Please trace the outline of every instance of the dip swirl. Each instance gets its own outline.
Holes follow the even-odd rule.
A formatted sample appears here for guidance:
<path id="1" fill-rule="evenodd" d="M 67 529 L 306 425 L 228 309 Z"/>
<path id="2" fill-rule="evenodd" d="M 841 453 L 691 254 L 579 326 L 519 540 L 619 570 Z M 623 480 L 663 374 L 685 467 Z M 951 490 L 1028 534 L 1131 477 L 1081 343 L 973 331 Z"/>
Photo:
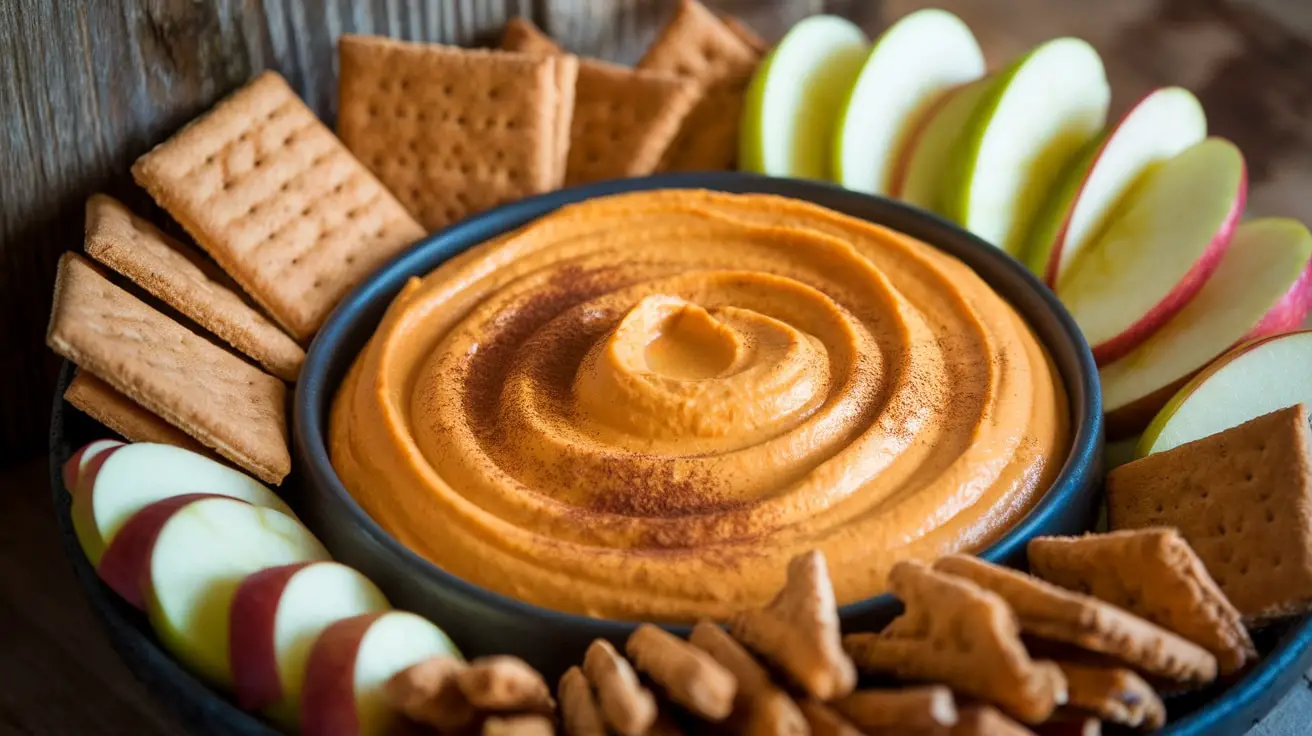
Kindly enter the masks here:
<path id="1" fill-rule="evenodd" d="M 462 254 L 402 289 L 333 400 L 329 438 L 332 461 L 345 486 L 377 522 L 414 551 L 468 582 L 544 607 L 595 616 L 666 620 L 718 617 L 766 601 L 781 584 L 787 559 L 812 547 L 824 550 L 841 604 L 881 593 L 891 564 L 982 546 L 1024 515 L 1053 479 L 1068 450 L 1067 398 L 1048 356 L 1014 310 L 961 262 L 907 236 L 803 202 L 772 196 L 670 190 L 613 196 L 573 205 Z"/>

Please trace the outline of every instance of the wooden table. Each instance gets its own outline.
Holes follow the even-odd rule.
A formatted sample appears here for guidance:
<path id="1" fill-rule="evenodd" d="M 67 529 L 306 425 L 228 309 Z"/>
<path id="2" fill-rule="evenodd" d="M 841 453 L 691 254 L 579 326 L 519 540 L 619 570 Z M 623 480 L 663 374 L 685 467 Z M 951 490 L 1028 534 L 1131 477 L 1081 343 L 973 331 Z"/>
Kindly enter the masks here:
<path id="1" fill-rule="evenodd" d="M 0 734 L 166 734 L 180 731 L 143 693 L 110 649 L 79 593 L 57 543 L 44 459 L 22 460 L 41 453 L 55 361 L 42 345 L 57 254 L 80 246 L 81 208 L 89 192 L 109 191 L 145 213 L 153 210 L 125 173 L 131 160 L 261 68 L 279 68 L 324 118 L 332 120 L 335 103 L 333 39 L 342 32 L 378 33 L 418 40 L 487 41 L 509 15 L 528 14 L 575 51 L 630 62 L 638 56 L 673 3 L 668 0 L 427 0 L 211 2 L 192 0 L 5 0 L 0 6 L 0 205 L 0 453 L 0 533 Z M 1235 140 L 1247 155 L 1251 180 L 1250 205 L 1254 213 L 1312 217 L 1312 2 L 1300 0 L 722 0 L 708 3 L 734 13 L 771 38 L 810 12 L 834 12 L 850 17 L 872 33 L 911 9 L 933 4 L 953 10 L 972 25 L 994 64 L 1048 37 L 1079 34 L 1099 48 L 1109 69 L 1117 112 L 1158 84 L 1183 84 L 1200 95 L 1215 133 Z M 1300 687 L 1256 734 L 1300 734 L 1312 716 L 1312 691 Z"/>

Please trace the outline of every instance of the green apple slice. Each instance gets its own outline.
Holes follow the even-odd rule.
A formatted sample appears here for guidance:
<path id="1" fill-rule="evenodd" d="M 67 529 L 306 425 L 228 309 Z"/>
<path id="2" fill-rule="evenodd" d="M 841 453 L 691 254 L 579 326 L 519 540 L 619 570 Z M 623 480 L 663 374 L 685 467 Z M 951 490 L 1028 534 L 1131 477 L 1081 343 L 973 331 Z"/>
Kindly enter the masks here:
<path id="1" fill-rule="evenodd" d="M 1142 436 L 1137 453 L 1140 457 L 1167 450 L 1225 430 L 1266 414 L 1301 403 L 1312 407 L 1312 329 L 1262 338 L 1242 344 L 1220 358 L 1182 388 L 1159 413 Z"/>
<path id="2" fill-rule="evenodd" d="M 970 119 L 960 131 L 944 173 L 940 212 L 975 234 L 1014 255 L 1020 255 L 1039 209 L 1061 171 L 1104 125 L 1111 94 L 1101 60 L 1092 46 L 1076 38 L 1060 38 L 1040 45 L 999 73 Z"/>
<path id="3" fill-rule="evenodd" d="M 1167 87 L 1153 91 L 1132 108 L 1111 131 L 1098 138 L 1062 176 L 1062 181 L 1040 214 L 1025 259 L 1030 268 L 1051 286 L 1055 286 L 1078 254 L 1102 231 L 1117 204 L 1146 171 L 1198 143 L 1206 137 L 1207 125 L 1203 108 L 1194 95 L 1181 87 Z"/>
<path id="4" fill-rule="evenodd" d="M 759 66 L 748 87 L 741 122 L 739 162 L 742 169 L 773 176 L 819 179 L 829 179 L 835 121 L 840 108 L 868 53 L 868 40 L 859 27 L 844 19 L 830 15 L 815 15 L 797 23 L 769 53 Z"/>
<path id="5" fill-rule="evenodd" d="M 926 9 L 911 13 L 892 25 L 877 39 L 839 113 L 834 136 L 833 171 L 837 183 L 854 190 L 876 194 L 888 193 L 898 154 L 916 126 L 936 100 L 949 90 L 983 76 L 985 69 L 984 57 L 970 29 L 956 16 L 940 9 Z"/>
<path id="6" fill-rule="evenodd" d="M 1103 234 L 1080 255 L 1056 292 L 1079 325 L 1100 366 L 1109 364 L 1132 350 L 1185 306 L 1215 270 L 1229 243 L 1245 201 L 1246 179 L 1243 157 L 1231 142 L 1211 137 L 1152 170 L 1129 195 Z"/>
<path id="7" fill-rule="evenodd" d="M 1288 219 L 1264 219 L 1241 223 L 1215 272 L 1185 307 L 1133 351 L 1099 371 L 1109 436 L 1118 437 L 1141 431 L 1148 422 L 1190 377 L 1205 367 L 1207 363 L 1243 341 L 1296 328 L 1302 322 L 1312 301 L 1312 235 L 1301 223 Z"/>
<path id="8" fill-rule="evenodd" d="M 946 168 L 960 133 L 984 99 L 993 81 L 990 76 L 950 90 L 939 100 L 911 136 L 898 164 L 890 194 L 920 208 L 935 212 L 942 212 L 941 197 Z"/>

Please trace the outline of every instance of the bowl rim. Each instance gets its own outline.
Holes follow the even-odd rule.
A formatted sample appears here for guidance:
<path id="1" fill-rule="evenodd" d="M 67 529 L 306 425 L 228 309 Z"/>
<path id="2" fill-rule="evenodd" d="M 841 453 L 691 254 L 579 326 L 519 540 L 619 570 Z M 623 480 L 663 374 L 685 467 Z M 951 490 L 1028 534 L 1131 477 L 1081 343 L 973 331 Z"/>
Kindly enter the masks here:
<path id="1" fill-rule="evenodd" d="M 853 191 L 828 182 L 772 177 L 743 172 L 691 172 L 604 181 L 552 191 L 487 210 L 420 239 L 372 273 L 339 302 L 315 336 L 305 358 L 293 398 L 293 448 L 304 474 L 298 482 L 316 484 L 338 502 L 368 538 L 409 571 L 476 601 L 546 626 L 588 626 L 600 636 L 623 636 L 639 621 L 596 618 L 554 610 L 510 597 L 459 578 L 414 552 L 380 526 L 358 503 L 338 477 L 328 457 L 326 441 L 329 404 L 341 381 L 327 387 L 327 375 L 351 328 L 370 307 L 387 306 L 409 276 L 425 274 L 449 258 L 499 234 L 513 230 L 569 204 L 620 193 L 661 189 L 705 189 L 724 192 L 775 194 L 811 202 L 842 212 L 838 207 L 810 199 L 807 195 L 872 204 L 918 225 L 922 231 L 966 243 L 1027 287 L 1026 299 L 1035 299 L 1051 316 L 1076 352 L 1078 393 L 1069 377 L 1062 375 L 1072 414 L 1070 448 L 1059 474 L 1026 515 L 976 554 L 990 561 L 1014 557 L 1033 536 L 1079 498 L 1083 482 L 1100 468 L 1104 429 L 1101 391 L 1091 350 L 1070 313 L 1026 266 L 977 236 L 932 213 L 889 198 Z M 888 592 L 839 606 L 839 618 L 860 617 L 895 600 Z M 998 293 L 1033 327 L 1016 295 Z M 933 237 L 906 233 L 952 255 Z M 677 633 L 690 629 L 685 625 L 666 626 Z M 1049 354 L 1055 348 L 1040 339 Z"/>

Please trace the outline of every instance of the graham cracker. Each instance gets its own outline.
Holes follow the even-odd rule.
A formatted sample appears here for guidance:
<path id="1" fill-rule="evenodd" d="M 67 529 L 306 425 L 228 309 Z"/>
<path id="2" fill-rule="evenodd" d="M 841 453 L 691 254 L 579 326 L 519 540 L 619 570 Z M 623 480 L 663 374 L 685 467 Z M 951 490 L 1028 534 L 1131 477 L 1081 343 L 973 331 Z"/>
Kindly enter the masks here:
<path id="1" fill-rule="evenodd" d="M 132 442 L 145 442 L 171 445 L 209 456 L 211 452 L 193 438 L 140 406 L 86 370 L 79 368 L 64 393 L 64 399 L 71 405 L 117 434 Z"/>
<path id="2" fill-rule="evenodd" d="M 1163 701 L 1150 684 L 1129 669 L 1095 666 L 1069 662 L 1058 662 L 1068 683 L 1068 707 L 1093 713 L 1105 721 L 1131 727 L 1140 727 L 1146 730 L 1157 730 L 1165 724 L 1166 710 Z"/>
<path id="3" fill-rule="evenodd" d="M 1301 405 L 1274 412 L 1208 437 L 1119 466 L 1107 478 L 1109 521 L 1113 529 L 1175 526 L 1201 560 L 1217 585 L 1251 627 L 1279 618 L 1312 611 L 1312 453 L 1306 408 Z"/>
<path id="4" fill-rule="evenodd" d="M 763 56 L 770 50 L 770 43 L 741 20 L 729 14 L 720 13 L 716 15 L 721 22 L 745 44 L 756 52 L 759 56 Z"/>
<path id="5" fill-rule="evenodd" d="M 785 586 L 764 609 L 740 612 L 729 619 L 729 630 L 734 637 L 767 659 L 809 695 L 823 701 L 830 701 L 850 693 L 855 686 L 856 674 L 853 663 L 843 650 L 835 595 L 822 551 L 812 550 L 789 561 Z"/>
<path id="6" fill-rule="evenodd" d="M 798 702 L 798 707 L 805 719 L 809 728 L 810 736 L 867 736 L 827 705 L 813 699 L 805 699 Z"/>
<path id="7" fill-rule="evenodd" d="M 896 563 L 889 575 L 890 590 L 905 604 L 905 612 L 879 633 L 850 634 L 842 639 L 845 648 L 862 671 L 892 675 L 901 679 L 942 683 L 957 692 L 998 706 L 1027 723 L 1042 723 L 1066 698 L 1066 684 L 1059 668 L 1052 662 L 1032 660 L 1020 638 L 1020 627 L 1013 612 L 1001 597 L 967 580 L 940 573 L 916 561 Z"/>
<path id="8" fill-rule="evenodd" d="M 948 732 L 949 736 L 1034 736 L 1032 731 L 1004 715 L 994 708 L 986 705 L 976 705 L 960 708 L 958 721 Z"/>
<path id="9" fill-rule="evenodd" d="M 135 179 L 268 314 L 300 342 L 309 340 L 339 300 L 377 267 L 424 234 L 391 193 L 341 144 L 277 73 L 266 71 L 136 161 L 132 169 Z"/>
<path id="10" fill-rule="evenodd" d="M 1046 537 L 1031 539 L 1027 549 L 1032 574 L 1062 587 L 1084 593 L 1122 608 L 1204 647 L 1217 658 L 1219 674 L 1225 675 L 1240 669 L 1256 652 L 1239 613 L 1209 575 L 1203 563 L 1174 528 L 1149 528 L 1075 537 Z"/>
<path id="11" fill-rule="evenodd" d="M 690 643 L 708 653 L 735 677 L 737 684 L 734 709 L 726 723 L 733 731 L 754 736 L 805 736 L 809 731 L 805 717 L 793 699 L 772 681 L 771 673 L 753 657 L 751 653 L 720 626 L 708 620 L 702 620 L 695 625 L 689 638 Z"/>
<path id="12" fill-rule="evenodd" d="M 521 16 L 517 16 L 508 20 L 504 26 L 499 46 L 504 50 L 540 56 L 548 56 L 566 53 L 563 49 L 544 33 L 530 20 Z"/>
<path id="13" fill-rule="evenodd" d="M 735 21 L 738 31 L 695 0 L 684 0 L 660 35 L 640 62 L 637 68 L 668 73 L 695 82 L 701 96 L 684 121 L 677 136 L 667 150 L 658 169 L 666 171 L 729 170 L 735 167 L 742 107 L 747 87 L 763 53 L 755 45 L 759 38 L 744 38 L 743 34 L 752 32 Z"/>
<path id="14" fill-rule="evenodd" d="M 431 44 L 420 44 L 375 37 L 343 36 L 339 42 L 340 76 L 339 134 L 347 146 L 386 184 L 424 227 L 435 231 L 477 212 L 511 201 L 559 188 L 563 177 L 561 144 L 572 113 L 571 97 L 578 62 L 569 56 L 543 56 Z"/>
<path id="15" fill-rule="evenodd" d="M 1017 615 L 1022 632 L 1036 637 L 1073 645 L 1086 650 L 1110 656 L 1148 674 L 1178 682 L 1204 684 L 1216 678 L 1217 666 L 1215 657 L 1199 646 L 1128 612 L 1092 597 L 1068 591 L 1025 574 L 966 555 L 955 554 L 941 558 L 933 564 L 936 571 L 970 581 L 1000 596 Z"/>
<path id="16" fill-rule="evenodd" d="M 958 722 L 958 712 L 951 690 L 942 684 L 894 689 L 876 689 L 857 691 L 830 703 L 831 707 L 864 733 L 878 733 L 894 730 L 904 733 L 933 732 L 952 726 Z"/>
<path id="17" fill-rule="evenodd" d="M 580 64 L 565 183 L 570 186 L 600 180 L 642 176 L 654 172 L 667 148 L 674 139 L 683 121 L 699 98 L 696 84 L 663 73 L 629 68 L 596 60 L 588 60 Z"/>
<path id="18" fill-rule="evenodd" d="M 47 343 L 53 349 L 170 424 L 181 429 L 266 482 L 279 484 L 290 470 L 286 416 L 286 384 L 184 328 L 109 281 L 81 256 L 68 252 L 60 260 Z"/>
<path id="19" fill-rule="evenodd" d="M 199 257 L 112 198 L 97 193 L 87 201 L 85 251 L 94 259 L 118 272 L 244 354 L 254 359 L 269 372 L 290 382 L 296 381 L 306 353 L 299 345 L 228 287 L 214 269 L 207 273 Z"/>

